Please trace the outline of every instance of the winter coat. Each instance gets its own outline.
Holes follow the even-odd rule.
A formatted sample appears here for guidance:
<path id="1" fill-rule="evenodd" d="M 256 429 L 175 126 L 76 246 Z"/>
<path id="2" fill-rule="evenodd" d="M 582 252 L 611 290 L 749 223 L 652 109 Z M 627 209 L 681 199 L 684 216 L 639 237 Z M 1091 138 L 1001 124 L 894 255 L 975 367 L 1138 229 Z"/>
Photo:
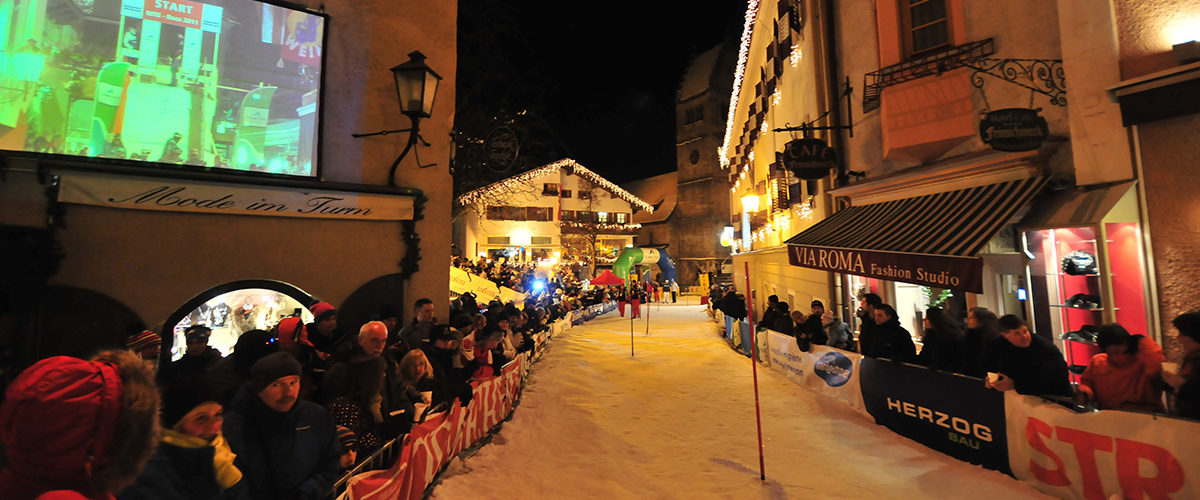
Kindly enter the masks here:
<path id="1" fill-rule="evenodd" d="M 747 316 L 747 312 L 744 299 L 738 297 L 740 296 L 731 293 L 726 295 L 722 302 L 722 310 L 726 315 L 738 320 L 744 320 Z"/>
<path id="2" fill-rule="evenodd" d="M 126 488 L 117 495 L 117 500 L 156 500 L 160 499 L 215 500 L 238 500 L 249 499 L 245 481 L 240 481 L 227 491 L 218 484 L 214 467 L 214 458 L 215 450 L 214 446 L 192 447 L 179 446 L 161 441 L 155 455 L 149 460 L 134 484 Z"/>
<path id="3" fill-rule="evenodd" d="M 986 372 L 1000 373 L 1013 380 L 1016 392 L 1026 395 L 1043 395 L 1071 397 L 1073 393 L 1068 377 L 1068 369 L 1063 355 L 1051 341 L 1033 334 L 1030 346 L 1023 348 L 1016 347 L 1003 337 L 997 338 L 988 347 L 988 354 L 984 364 Z"/>
<path id="4" fill-rule="evenodd" d="M 237 457 L 235 464 L 243 473 L 252 498 L 259 500 L 302 498 L 308 500 L 322 498 L 330 492 L 339 472 L 342 447 L 336 436 L 336 428 L 329 414 L 323 406 L 299 399 L 287 413 L 273 411 L 246 385 L 235 396 L 225 414 L 223 431 Z"/>
<path id="5" fill-rule="evenodd" d="M 828 338 L 827 345 L 831 347 L 842 349 L 853 350 L 851 330 L 849 324 L 841 321 L 835 316 L 830 323 L 824 326 Z"/>
<path id="6" fill-rule="evenodd" d="M 473 389 L 468 381 L 470 376 L 478 367 L 478 358 L 466 364 L 461 368 L 454 368 L 453 357 L 459 356 L 457 349 L 448 350 L 438 349 L 430 344 L 426 344 L 420 348 L 426 355 L 432 369 L 433 388 L 432 401 L 434 405 L 443 402 L 450 403 L 457 399 L 461 405 L 466 406 L 471 400 L 473 396 Z"/>
<path id="7" fill-rule="evenodd" d="M 1175 405 L 1177 414 L 1184 417 L 1196 419 L 1200 419 L 1200 355 L 1186 356 L 1180 366 L 1179 374 L 1184 377 L 1185 383 L 1176 391 Z"/>
<path id="8" fill-rule="evenodd" d="M 334 330 L 332 334 L 328 336 L 320 332 L 316 323 L 308 323 L 306 327 L 307 338 L 309 342 L 315 350 L 320 352 L 323 358 L 342 352 L 343 345 L 349 341 L 339 334 L 338 330 Z"/>
<path id="9" fill-rule="evenodd" d="M 790 328 L 787 330 L 779 330 L 776 326 L 779 315 L 775 307 L 771 306 L 768 306 L 760 319 L 759 324 L 766 328 L 782 332 L 791 332 Z M 788 319 L 790 323 L 790 318 L 788 318 Z"/>
<path id="10" fill-rule="evenodd" d="M 972 376 L 982 378 L 986 376 L 984 364 L 984 360 L 987 356 L 987 350 L 990 344 L 999 337 L 995 335 L 987 336 L 983 330 L 975 329 L 966 329 L 963 344 L 963 359 L 961 373 Z"/>
<path id="11" fill-rule="evenodd" d="M 860 320 L 859 343 L 859 347 L 858 352 L 867 355 L 871 352 L 877 326 L 873 318 L 868 314 L 858 314 Z"/>
<path id="12" fill-rule="evenodd" d="M 214 366 L 223 358 L 219 350 L 209 346 L 203 353 L 197 356 L 189 355 L 185 353 L 180 359 L 169 364 L 161 375 L 166 378 L 184 375 L 205 375 L 210 368 Z"/>
<path id="13" fill-rule="evenodd" d="M 965 337 L 957 331 L 946 334 L 931 331 L 925 337 L 921 352 L 916 358 L 916 363 L 932 369 L 955 373 L 960 373 L 963 365 Z"/>
<path id="14" fill-rule="evenodd" d="M 115 498 L 88 477 L 89 462 L 95 466 L 92 477 L 135 478 L 139 459 L 150 455 L 150 446 L 154 442 L 153 426 L 157 418 L 157 400 L 145 401 L 140 395 L 157 396 L 153 371 L 147 366 L 133 366 L 132 355 L 125 358 L 104 355 L 108 361 L 90 361 L 64 356 L 45 358 L 24 371 L 6 388 L 5 400 L 0 408 L 0 442 L 4 443 L 7 465 L 0 473 L 0 497 L 6 500 L 65 499 L 107 500 Z M 123 407 L 125 397 L 136 398 L 139 403 L 151 403 L 135 409 Z M 122 429 L 127 438 L 117 442 L 118 429 Z"/>
<path id="15" fill-rule="evenodd" d="M 1093 356 L 1080 381 L 1079 389 L 1095 399 L 1100 409 L 1132 409 L 1156 411 L 1162 411 L 1161 396 L 1161 388 L 1162 364 L 1165 358 L 1161 348 L 1150 338 L 1138 334 L 1138 349 L 1136 354 L 1110 355 L 1102 352 Z"/>
<path id="16" fill-rule="evenodd" d="M 365 457 L 371 453 L 380 446 L 381 442 L 379 430 L 381 424 L 375 422 L 369 410 L 360 402 L 353 398 L 343 396 L 333 399 L 329 406 L 329 412 L 335 424 L 352 430 L 358 438 L 356 450 L 359 457 Z"/>
<path id="17" fill-rule="evenodd" d="M 869 350 L 863 354 L 871 357 L 880 358 L 887 358 L 897 362 L 913 362 L 916 358 L 915 347 L 910 334 L 906 329 L 902 327 L 897 319 L 892 318 L 889 322 L 875 326 Z"/>
<path id="18" fill-rule="evenodd" d="M 398 333 L 398 340 L 389 339 L 389 346 L 399 341 L 408 349 L 413 349 L 420 348 L 429 338 L 433 323 L 431 322 L 419 322 L 415 321 L 401 329 Z"/>
<path id="19" fill-rule="evenodd" d="M 765 325 L 768 329 L 785 334 L 790 334 L 793 330 L 795 326 L 790 317 L 786 315 L 776 314 L 771 320 L 771 322 L 764 321 L 763 325 Z"/>
<path id="20" fill-rule="evenodd" d="M 828 336 L 822 323 L 821 316 L 813 314 L 808 317 L 802 325 L 797 325 L 808 337 L 813 344 L 818 345 L 826 345 L 828 341 Z"/>

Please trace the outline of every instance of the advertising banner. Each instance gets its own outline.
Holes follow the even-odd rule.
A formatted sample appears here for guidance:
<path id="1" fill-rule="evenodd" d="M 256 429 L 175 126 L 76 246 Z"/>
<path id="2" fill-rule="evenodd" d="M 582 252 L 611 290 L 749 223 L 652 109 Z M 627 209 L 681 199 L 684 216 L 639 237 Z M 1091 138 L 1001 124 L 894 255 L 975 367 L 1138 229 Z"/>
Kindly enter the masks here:
<path id="1" fill-rule="evenodd" d="M 804 353 L 810 362 L 807 366 L 811 366 L 811 375 L 805 378 L 805 385 L 821 393 L 842 401 L 865 415 L 865 409 L 862 392 L 860 388 L 860 363 L 863 357 L 859 354 L 826 346 L 813 346 L 811 352 Z"/>
<path id="2" fill-rule="evenodd" d="M 1040 398 L 1008 392 L 1005 399 L 1008 427 L 1009 455 L 1014 476 L 1051 495 L 1061 498 L 1097 500 L 1112 498 L 1200 498 L 1200 449 L 1195 440 L 1200 433 L 1200 422 L 1137 412 L 1107 411 L 1079 413 Z"/>
<path id="3" fill-rule="evenodd" d="M 306 190 L 259 185 L 255 186 L 198 181 L 108 175 L 96 173 L 63 172 L 58 198 L 59 202 L 128 209 L 219 214 L 379 221 L 408 220 L 413 216 L 413 196 Z"/>
<path id="4" fill-rule="evenodd" d="M 976 257 L 963 257 L 849 249 L 837 249 L 789 243 L 789 263 L 795 266 L 841 272 L 887 280 L 898 281 L 935 287 L 959 289 L 975 293 L 982 293 L 982 260 Z"/>
<path id="5" fill-rule="evenodd" d="M 477 302 L 486 303 L 499 295 L 499 289 L 495 283 L 482 277 L 467 272 L 459 268 L 451 266 L 450 271 L 450 291 L 460 295 L 469 292 L 475 295 Z"/>
<path id="6" fill-rule="evenodd" d="M 871 358 L 862 358 L 860 368 L 861 391 L 866 410 L 877 422 L 897 433 L 957 459 L 1003 472 L 1009 473 L 1008 442 L 1006 436 L 1004 393 L 984 387 L 982 380 Z"/>
<path id="7" fill-rule="evenodd" d="M 805 377 L 811 373 L 812 367 L 811 360 L 798 346 L 794 337 L 771 331 L 766 336 L 768 340 L 769 359 L 771 368 L 783 374 L 798 384 L 805 385 Z"/>

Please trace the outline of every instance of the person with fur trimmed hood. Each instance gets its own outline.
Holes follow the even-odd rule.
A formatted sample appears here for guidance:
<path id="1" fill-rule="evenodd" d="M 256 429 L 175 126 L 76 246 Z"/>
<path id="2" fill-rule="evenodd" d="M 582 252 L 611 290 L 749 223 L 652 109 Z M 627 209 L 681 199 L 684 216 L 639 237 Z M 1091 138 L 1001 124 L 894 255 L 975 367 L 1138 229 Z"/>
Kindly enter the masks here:
<path id="1" fill-rule="evenodd" d="M 216 394 L 201 376 L 183 374 L 168 381 L 162 395 L 161 421 L 163 429 L 157 451 L 145 467 L 135 483 L 117 494 L 119 500 L 148 500 L 163 499 L 216 500 L 249 499 L 242 473 L 234 464 L 235 456 L 221 432 L 223 420 L 223 406 L 216 401 Z"/>
<path id="2" fill-rule="evenodd" d="M 307 500 L 322 498 L 329 493 L 337 477 L 342 449 L 336 437 L 336 428 L 329 414 L 324 407 L 299 398 L 301 366 L 288 352 L 276 352 L 257 361 L 251 369 L 252 378 L 234 397 L 226 413 L 222 429 L 236 458 L 234 463 L 244 474 L 252 499 L 261 500 L 301 498 Z"/>
<path id="3" fill-rule="evenodd" d="M 158 392 L 154 384 L 154 371 L 149 364 L 130 351 L 103 351 L 88 361 L 66 356 L 56 356 L 42 360 L 22 372 L 7 389 L 5 402 L 0 409 L 0 439 L 7 456 L 7 468 L 0 472 L 0 491 L 8 500 L 93 500 L 112 499 L 114 494 L 133 482 L 153 452 L 157 436 Z"/>

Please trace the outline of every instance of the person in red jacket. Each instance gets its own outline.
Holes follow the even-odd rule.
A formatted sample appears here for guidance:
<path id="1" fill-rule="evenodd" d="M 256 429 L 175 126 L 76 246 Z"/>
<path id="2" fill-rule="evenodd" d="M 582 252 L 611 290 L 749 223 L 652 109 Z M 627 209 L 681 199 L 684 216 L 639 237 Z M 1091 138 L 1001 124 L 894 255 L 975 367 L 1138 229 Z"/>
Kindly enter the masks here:
<path id="1" fill-rule="evenodd" d="M 1097 332 L 1097 344 L 1104 351 L 1093 356 L 1080 381 L 1077 396 L 1077 402 L 1095 401 L 1100 409 L 1127 409 L 1163 412 L 1161 397 L 1162 364 L 1165 358 L 1161 348 L 1151 339 L 1142 335 L 1132 335 L 1121 325 L 1113 323 L 1104 325 Z"/>
<path id="2" fill-rule="evenodd" d="M 0 474 L 0 497 L 11 500 L 112 500 L 114 494 L 134 481 L 154 451 L 158 436 L 158 395 L 152 366 L 130 351 L 103 351 L 89 361 L 65 356 L 56 356 L 42 360 L 22 372 L 7 389 L 5 401 L 0 409 L 0 440 L 7 456 L 7 466 Z"/>

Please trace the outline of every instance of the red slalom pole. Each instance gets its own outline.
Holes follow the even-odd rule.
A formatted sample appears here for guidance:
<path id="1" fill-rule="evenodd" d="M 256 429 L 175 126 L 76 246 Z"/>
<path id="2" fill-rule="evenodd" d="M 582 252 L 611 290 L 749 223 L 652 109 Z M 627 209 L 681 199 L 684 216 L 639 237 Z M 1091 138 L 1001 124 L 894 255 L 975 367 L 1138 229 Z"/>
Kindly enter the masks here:
<path id="1" fill-rule="evenodd" d="M 757 380 L 757 347 L 756 336 L 754 326 L 754 317 L 752 293 L 749 277 L 749 263 L 745 261 L 745 278 L 747 290 L 746 296 L 750 331 L 750 338 L 752 346 L 752 354 L 751 358 L 755 397 L 756 422 L 758 439 L 758 445 L 760 469 L 760 480 L 765 481 L 765 471 L 761 425 L 761 414 L 759 400 L 759 394 Z"/>

